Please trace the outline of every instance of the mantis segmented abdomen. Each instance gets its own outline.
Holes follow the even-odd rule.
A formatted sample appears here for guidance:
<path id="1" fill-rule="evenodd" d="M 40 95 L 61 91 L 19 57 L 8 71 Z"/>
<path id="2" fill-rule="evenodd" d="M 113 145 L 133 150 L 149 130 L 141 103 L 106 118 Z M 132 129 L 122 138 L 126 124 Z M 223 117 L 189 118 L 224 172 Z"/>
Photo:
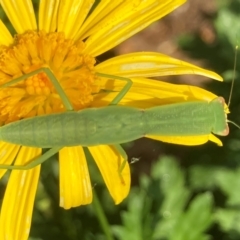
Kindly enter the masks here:
<path id="1" fill-rule="evenodd" d="M 223 98 L 218 98 L 209 103 L 202 101 L 197 101 L 185 103 L 179 103 L 151 108 L 144 110 L 131 107 L 121 106 L 110 106 L 99 108 L 95 108 L 85 109 L 77 112 L 73 111 L 63 113 L 53 114 L 26 119 L 6 125 L 0 128 L 0 139 L 11 143 L 35 147 L 48 148 L 70 146 L 90 146 L 108 144 L 119 144 L 138 139 L 147 135 L 176 136 L 189 136 L 206 135 L 212 132 L 221 135 L 228 135 L 228 129 L 224 109 Z"/>

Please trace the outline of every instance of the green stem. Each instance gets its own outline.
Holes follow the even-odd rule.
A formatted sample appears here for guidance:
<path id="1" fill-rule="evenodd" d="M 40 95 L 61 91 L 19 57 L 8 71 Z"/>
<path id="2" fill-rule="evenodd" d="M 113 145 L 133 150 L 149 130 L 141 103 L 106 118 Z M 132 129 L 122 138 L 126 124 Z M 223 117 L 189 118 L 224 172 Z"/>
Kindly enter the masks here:
<path id="1" fill-rule="evenodd" d="M 94 193 L 93 201 L 92 203 L 95 210 L 95 213 L 98 219 L 102 229 L 105 234 L 106 239 L 109 240 L 114 240 L 114 239 L 111 232 L 109 224 L 103 210 L 96 193 L 93 187 L 93 195 Z"/>

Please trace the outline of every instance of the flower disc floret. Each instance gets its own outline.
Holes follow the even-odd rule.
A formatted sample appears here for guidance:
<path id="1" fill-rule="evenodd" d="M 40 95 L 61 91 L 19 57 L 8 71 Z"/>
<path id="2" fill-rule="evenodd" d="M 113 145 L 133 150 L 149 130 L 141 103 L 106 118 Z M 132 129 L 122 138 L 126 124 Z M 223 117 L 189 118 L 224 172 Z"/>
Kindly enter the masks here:
<path id="1" fill-rule="evenodd" d="M 85 45 L 81 40 L 76 42 L 65 38 L 63 33 L 46 33 L 43 31 L 38 32 L 34 31 L 30 31 L 16 36 L 14 43 L 10 46 L 2 46 L 0 50 L 0 85 L 8 82 L 34 70 L 44 67 L 49 67 L 57 79 L 76 110 L 82 109 L 90 105 L 93 99 L 93 94 L 99 91 L 98 83 L 94 70 L 95 59 L 83 52 Z M 8 87 L 0 89 L 0 107 L 1 123 L 5 123 L 28 117 L 57 112 L 65 111 L 61 98 L 57 93 L 51 81 L 46 74 L 42 72 L 28 78 Z"/>

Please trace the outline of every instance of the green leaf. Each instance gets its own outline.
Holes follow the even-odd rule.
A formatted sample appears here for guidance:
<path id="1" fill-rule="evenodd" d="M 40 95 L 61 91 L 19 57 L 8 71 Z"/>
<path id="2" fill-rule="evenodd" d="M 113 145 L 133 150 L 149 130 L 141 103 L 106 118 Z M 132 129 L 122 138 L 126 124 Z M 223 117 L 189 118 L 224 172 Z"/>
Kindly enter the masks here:
<path id="1" fill-rule="evenodd" d="M 178 220 L 172 229 L 172 233 L 169 239 L 170 240 L 193 240 L 206 239 L 208 238 L 204 233 L 211 224 L 212 222 L 212 209 L 213 201 L 212 196 L 210 193 L 206 193 L 198 196 L 192 201 L 188 209 L 184 214 L 180 216 Z"/>
<path id="2" fill-rule="evenodd" d="M 219 33 L 223 36 L 227 38 L 231 43 L 234 47 L 236 45 L 238 40 L 239 40 L 239 36 L 238 34 L 240 31 L 240 25 L 239 18 L 238 14 L 234 14 L 230 9 L 226 8 L 223 8 L 218 11 L 218 16 L 215 22 L 216 27 Z"/>
<path id="3" fill-rule="evenodd" d="M 220 226 L 222 230 L 226 232 L 234 230 L 240 234 L 240 209 L 218 209 L 215 214 L 215 220 Z"/>
<path id="4" fill-rule="evenodd" d="M 207 165 L 205 166 L 196 165 L 190 168 L 189 176 L 189 180 L 191 188 L 195 190 L 211 189 L 216 188 L 217 182 L 217 175 L 219 170 L 216 167 Z"/>
<path id="5" fill-rule="evenodd" d="M 235 170 L 236 171 L 226 169 L 222 169 L 222 170 L 218 172 L 217 179 L 217 183 L 220 188 L 227 196 L 227 202 L 228 206 L 233 206 L 240 205 L 240 190 L 239 192 L 240 186 L 240 168 L 239 168 Z"/>

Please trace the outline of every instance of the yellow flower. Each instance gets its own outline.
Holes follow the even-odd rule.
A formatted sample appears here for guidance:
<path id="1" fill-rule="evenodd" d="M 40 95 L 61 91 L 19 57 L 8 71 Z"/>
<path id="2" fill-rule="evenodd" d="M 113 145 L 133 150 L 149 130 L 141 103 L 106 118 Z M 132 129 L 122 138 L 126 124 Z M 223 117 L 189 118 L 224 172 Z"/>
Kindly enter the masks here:
<path id="1" fill-rule="evenodd" d="M 41 0 L 39 6 L 39 17 L 37 25 L 31 0 L 0 0 L 2 6 L 17 33 L 14 39 L 4 24 L 0 21 L 0 85 L 40 68 L 47 67 L 54 73 L 70 100 L 75 110 L 91 107 L 107 106 L 125 84 L 121 81 L 97 77 L 96 72 L 131 78 L 134 84 L 120 104 L 144 108 L 174 102 L 189 101 L 197 99 L 210 101 L 217 96 L 197 87 L 174 85 L 158 81 L 150 80 L 144 77 L 184 74 L 199 74 L 220 80 L 222 78 L 214 73 L 158 53 L 146 52 L 126 54 L 95 65 L 95 57 L 107 51 L 183 4 L 186 0 L 173 0 L 159 1 L 153 0 L 143 1 L 139 0 L 123 1 L 102 0 L 93 11 L 89 14 L 95 0 L 78 1 L 50 0 Z M 40 73 L 9 87 L 0 89 L 0 122 L 4 124 L 24 118 L 56 112 L 65 111 L 62 101 L 50 81 L 44 73 Z M 0 239 L 27 239 L 29 234 L 34 199 L 40 172 L 40 165 L 30 170 L 25 171 L 15 170 L 11 173 L 3 201 L 0 220 Z M 92 203 L 92 193 L 90 180 L 84 152 L 81 146 L 63 148 L 60 152 L 60 205 L 66 209 L 77 206 Z M 128 195 L 130 184 L 130 173 L 128 164 L 123 168 L 121 180 L 118 171 L 123 159 L 113 146 L 92 146 L 89 150 L 96 162 L 112 197 L 117 205 Z M 11 164 L 22 165 L 41 154 L 41 149 L 21 146 L 0 142 L 0 148 L 1 164 Z M 220 143 L 210 135 L 203 138 L 196 137 L 196 144 L 200 144 L 209 140 Z M 189 139 L 175 140 L 181 144 L 189 144 Z M 0 173 L 1 177 L 6 171 L 1 169 Z M 110 91 L 101 91 L 103 88 Z M 160 139 L 167 141 L 172 141 L 168 139 Z"/>

